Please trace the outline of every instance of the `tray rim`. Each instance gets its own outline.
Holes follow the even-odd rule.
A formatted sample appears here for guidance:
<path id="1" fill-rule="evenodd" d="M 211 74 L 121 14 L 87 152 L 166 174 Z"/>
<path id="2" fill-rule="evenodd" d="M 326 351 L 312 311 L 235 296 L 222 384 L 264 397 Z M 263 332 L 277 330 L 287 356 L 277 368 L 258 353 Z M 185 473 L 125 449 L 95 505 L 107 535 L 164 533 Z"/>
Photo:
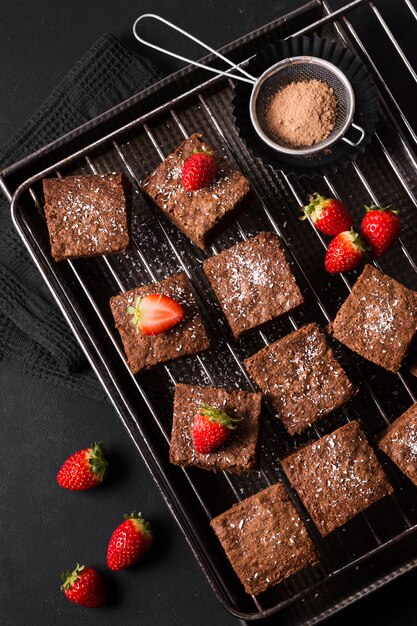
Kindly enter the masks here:
<path id="1" fill-rule="evenodd" d="M 69 301 L 67 306 L 63 304 L 67 298 L 55 276 L 51 279 L 40 260 L 41 250 L 38 255 L 20 221 L 18 202 L 21 196 L 32 184 L 52 171 L 76 159 L 82 154 L 109 141 L 113 135 L 122 133 L 128 130 L 188 97 L 194 92 L 202 89 L 222 78 L 213 78 L 203 82 L 174 100 L 167 102 L 159 107 L 140 116 L 130 122 L 34 174 L 22 182 L 12 196 L 7 187 L 4 177 L 14 173 L 29 163 L 32 163 L 54 148 L 69 143 L 90 128 L 98 125 L 112 115 L 135 104 L 149 92 L 156 91 L 163 85 L 184 76 L 194 68 L 187 66 L 93 119 L 24 158 L 8 166 L 0 171 L 0 187 L 11 202 L 11 212 L 13 223 L 58 305 L 111 401 L 162 493 L 170 510 L 184 534 L 196 558 L 206 575 L 220 602 L 235 616 L 244 619 L 261 619 L 267 615 L 278 614 L 281 604 L 257 613 L 248 613 L 237 611 L 224 598 L 221 587 L 207 576 L 207 562 L 204 566 L 204 555 L 196 552 L 196 545 L 192 543 L 179 519 L 177 508 L 170 502 L 170 498 L 177 499 L 171 489 L 166 490 L 172 495 L 167 494 L 154 475 L 161 470 L 153 471 L 147 458 L 130 431 L 121 408 L 115 401 L 108 387 L 109 382 L 106 378 L 106 372 L 101 369 L 102 361 L 98 364 L 96 351 L 90 339 L 83 337 L 71 314 L 77 315 L 78 323 L 82 325 L 82 321 Z M 417 566 L 417 557 L 392 572 L 379 578 L 367 586 L 339 601 L 305 624 L 315 624 L 319 622 L 402 575 Z M 226 50 L 238 44 L 243 38 L 253 36 L 267 27 L 276 28 L 288 19 L 299 15 L 310 8 L 322 6 L 321 0 L 312 0 L 300 8 L 236 40 L 221 50 Z M 387 542 L 368 552 L 337 571 L 334 575 L 375 553 L 389 548 L 392 543 L 400 542 L 405 534 L 417 535 L 417 524 Z M 355 0 L 353 8 L 370 0 Z M 291 598 L 285 604 L 295 599 Z"/>

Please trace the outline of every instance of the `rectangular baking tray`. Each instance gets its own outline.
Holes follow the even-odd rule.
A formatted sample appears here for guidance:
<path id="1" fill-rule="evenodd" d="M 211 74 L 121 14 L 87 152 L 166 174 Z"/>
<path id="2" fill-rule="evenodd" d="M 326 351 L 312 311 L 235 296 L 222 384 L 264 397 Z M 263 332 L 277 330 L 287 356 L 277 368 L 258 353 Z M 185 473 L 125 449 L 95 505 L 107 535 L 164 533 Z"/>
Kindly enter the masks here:
<path id="1" fill-rule="evenodd" d="M 299 223 L 299 209 L 311 191 L 342 195 L 358 218 L 363 204 L 392 202 L 401 212 L 403 229 L 399 243 L 379 262 L 384 271 L 417 290 L 417 242 L 415 225 L 417 205 L 416 162 L 415 152 L 417 124 L 404 87 L 416 80 L 408 47 L 417 33 L 416 11 L 408 0 L 396 3 L 395 21 L 391 24 L 384 6 L 358 0 L 334 12 L 327 2 L 314 1 L 226 46 L 222 52 L 241 64 L 270 42 L 301 32 L 329 37 L 353 48 L 367 64 L 378 86 L 382 112 L 376 135 L 363 156 L 339 174 L 307 180 L 275 173 L 249 154 L 237 135 L 231 114 L 232 82 L 224 78 L 208 78 L 204 70 L 187 67 L 1 172 L 0 186 L 12 203 L 12 217 L 23 240 L 130 435 L 144 459 L 220 601 L 233 614 L 247 621 L 275 614 L 287 625 L 314 624 L 417 565 L 417 513 L 415 488 L 384 456 L 380 458 L 396 492 L 324 539 L 319 536 L 281 470 L 279 459 L 292 449 L 335 429 L 350 419 L 359 419 L 372 442 L 382 430 L 417 398 L 417 382 L 404 367 L 398 376 L 388 373 L 335 344 L 336 355 L 361 391 L 349 405 L 331 414 L 301 436 L 290 438 L 275 418 L 266 410 L 260 470 L 240 477 L 172 466 L 168 459 L 174 382 L 254 389 L 241 361 L 268 343 L 313 320 L 326 327 L 349 292 L 354 275 L 331 278 L 323 270 L 324 240 L 309 223 Z M 204 252 L 199 250 L 141 195 L 138 183 L 191 132 L 202 131 L 207 140 L 225 153 L 251 179 L 257 201 Z M 209 520 L 235 503 L 282 479 L 321 553 L 319 567 L 307 569 L 258 597 L 246 595 L 209 525 Z M 123 171 L 133 184 L 132 249 L 125 254 L 57 263 L 52 260 L 42 208 L 41 180 L 46 175 Z M 234 341 L 200 267 L 204 258 L 265 229 L 277 232 L 305 297 L 304 308 L 239 341 Z M 211 339 L 210 351 L 134 376 L 129 372 L 107 303 L 111 295 L 138 285 L 155 281 L 183 271 L 191 278 Z M 398 20 L 407 20 L 411 40 L 399 42 Z M 391 52 L 388 70 L 381 62 L 381 49 Z M 375 50 L 368 47 L 368 41 L 375 41 Z"/>

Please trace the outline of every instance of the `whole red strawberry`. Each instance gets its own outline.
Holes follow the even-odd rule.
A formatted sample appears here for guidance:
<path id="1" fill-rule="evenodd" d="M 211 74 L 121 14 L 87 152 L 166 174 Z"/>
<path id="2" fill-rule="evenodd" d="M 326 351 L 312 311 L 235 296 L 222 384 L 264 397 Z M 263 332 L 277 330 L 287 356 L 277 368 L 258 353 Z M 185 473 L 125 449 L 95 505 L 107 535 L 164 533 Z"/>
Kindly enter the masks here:
<path id="1" fill-rule="evenodd" d="M 77 564 L 75 570 L 63 572 L 62 577 L 63 583 L 61 588 L 69 600 L 79 605 L 90 608 L 96 608 L 104 605 L 106 601 L 106 590 L 102 579 L 99 573 L 95 570 L 86 566 Z"/>
<path id="2" fill-rule="evenodd" d="M 207 454 L 214 451 L 227 442 L 230 437 L 231 431 L 236 428 L 236 423 L 241 420 L 237 418 L 231 418 L 224 410 L 213 407 L 210 407 L 203 403 L 195 417 L 192 428 L 193 442 L 195 451 L 202 454 Z"/>
<path id="3" fill-rule="evenodd" d="M 352 270 L 359 266 L 364 261 L 366 254 L 366 247 L 358 233 L 352 230 L 342 232 L 332 239 L 327 249 L 325 259 L 325 269 L 330 273 L 338 273 Z"/>
<path id="4" fill-rule="evenodd" d="M 327 198 L 315 192 L 309 197 L 310 203 L 304 207 L 304 211 L 305 215 L 300 218 L 302 220 L 310 217 L 315 227 L 326 235 L 334 236 L 344 231 L 350 230 L 353 225 L 353 220 L 346 205 L 337 199 L 331 198 Z"/>
<path id="5" fill-rule="evenodd" d="M 194 191 L 207 186 L 214 180 L 217 172 L 217 164 L 214 157 L 211 153 L 204 151 L 197 151 L 185 161 L 182 171 L 182 184 L 184 189 L 188 191 Z"/>
<path id="6" fill-rule="evenodd" d="M 137 516 L 134 512 L 130 515 L 124 515 L 125 519 L 114 531 L 110 539 L 107 552 L 107 563 L 109 568 L 115 571 L 123 569 L 139 562 L 148 551 L 152 544 L 153 538 L 149 523 L 142 517 L 140 512 Z"/>
<path id="7" fill-rule="evenodd" d="M 108 463 L 104 456 L 102 442 L 95 442 L 88 448 L 79 451 L 70 456 L 65 462 L 59 471 L 57 477 L 58 484 L 63 488 L 71 490 L 85 490 L 90 489 L 102 483 L 107 474 L 108 467 Z"/>
<path id="8" fill-rule="evenodd" d="M 370 246 L 372 258 L 377 258 L 386 253 L 396 240 L 400 232 L 400 220 L 398 216 L 398 211 L 392 209 L 392 204 L 382 208 L 372 205 L 370 206 L 365 206 L 366 212 L 361 225 L 361 233 L 366 242 Z"/>

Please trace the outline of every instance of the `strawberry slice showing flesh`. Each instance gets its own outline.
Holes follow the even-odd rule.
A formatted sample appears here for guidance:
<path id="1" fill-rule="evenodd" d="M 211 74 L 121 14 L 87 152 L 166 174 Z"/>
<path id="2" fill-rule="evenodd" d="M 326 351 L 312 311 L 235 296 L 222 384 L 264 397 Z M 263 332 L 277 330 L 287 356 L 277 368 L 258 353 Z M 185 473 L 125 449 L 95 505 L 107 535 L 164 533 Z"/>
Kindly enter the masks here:
<path id="1" fill-rule="evenodd" d="M 160 334 L 169 330 L 181 322 L 184 317 L 184 310 L 178 302 L 168 296 L 161 294 L 151 294 L 142 298 L 138 296 L 135 300 L 135 307 L 131 306 L 127 308 L 127 313 L 131 315 L 131 321 L 136 327 L 136 333 L 140 332 L 146 336 L 152 336 Z"/>

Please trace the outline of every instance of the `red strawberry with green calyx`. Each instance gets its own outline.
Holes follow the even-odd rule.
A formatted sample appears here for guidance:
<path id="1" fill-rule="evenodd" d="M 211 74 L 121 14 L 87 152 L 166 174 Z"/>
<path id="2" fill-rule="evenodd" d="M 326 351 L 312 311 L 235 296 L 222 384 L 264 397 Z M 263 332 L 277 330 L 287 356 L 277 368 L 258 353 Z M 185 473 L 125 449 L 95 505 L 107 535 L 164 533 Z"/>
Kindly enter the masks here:
<path id="1" fill-rule="evenodd" d="M 193 442 L 195 451 L 201 454 L 207 454 L 214 451 L 227 442 L 230 437 L 231 431 L 236 428 L 236 424 L 240 421 L 240 418 L 231 418 L 224 410 L 208 406 L 203 403 L 195 417 L 192 427 Z"/>
<path id="2" fill-rule="evenodd" d="M 109 568 L 116 571 L 129 567 L 140 561 L 148 551 L 152 544 L 153 540 L 153 535 L 149 523 L 139 514 L 132 512 L 131 515 L 124 515 L 125 519 L 114 531 L 110 539 L 107 552 L 107 563 Z"/>
<path id="3" fill-rule="evenodd" d="M 299 219 L 303 220 L 309 217 L 317 229 L 327 235 L 334 236 L 344 231 L 350 230 L 353 225 L 353 220 L 346 205 L 337 199 L 331 198 L 327 198 L 316 192 L 309 197 L 310 203 L 303 208 L 305 214 Z"/>
<path id="4" fill-rule="evenodd" d="M 325 259 L 325 268 L 328 273 L 339 273 L 352 270 L 356 268 L 365 260 L 367 247 L 358 233 L 352 230 L 342 232 L 332 239 L 327 249 Z"/>
<path id="5" fill-rule="evenodd" d="M 57 482 L 63 488 L 71 490 L 85 490 L 93 488 L 102 483 L 107 474 L 108 468 L 108 463 L 104 456 L 102 442 L 95 442 L 88 448 L 79 451 L 70 456 L 62 466 L 57 475 Z"/>
<path id="6" fill-rule="evenodd" d="M 195 191 L 209 185 L 215 179 L 217 171 L 217 163 L 212 153 L 204 149 L 202 150 L 196 150 L 185 162 L 183 166 L 181 175 L 183 188 L 188 191 Z"/>
<path id="7" fill-rule="evenodd" d="M 378 258 L 387 252 L 396 240 L 400 232 L 400 220 L 398 216 L 398 211 L 394 210 L 391 205 L 384 207 L 377 207 L 375 204 L 370 206 L 365 206 L 366 213 L 362 221 L 361 228 L 361 233 L 371 250 L 371 257 Z"/>
<path id="8" fill-rule="evenodd" d="M 106 601 L 106 590 L 102 578 L 99 573 L 95 570 L 86 566 L 77 564 L 74 570 L 63 572 L 62 577 L 63 582 L 61 589 L 70 601 L 82 606 L 89 608 L 96 608 L 104 605 Z"/>

